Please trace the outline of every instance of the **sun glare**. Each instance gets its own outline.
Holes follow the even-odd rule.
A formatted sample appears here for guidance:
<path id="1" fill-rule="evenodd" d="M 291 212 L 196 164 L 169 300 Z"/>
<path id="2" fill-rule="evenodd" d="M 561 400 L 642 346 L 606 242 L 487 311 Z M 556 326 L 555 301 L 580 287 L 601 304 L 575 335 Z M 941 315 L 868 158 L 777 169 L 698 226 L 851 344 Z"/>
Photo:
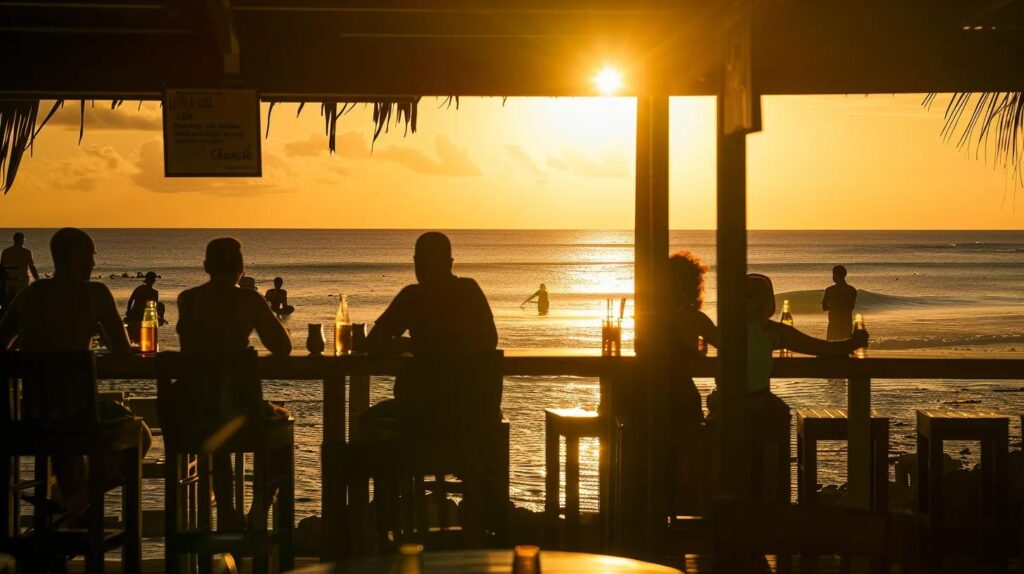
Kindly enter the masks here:
<path id="1" fill-rule="evenodd" d="M 595 86 L 600 93 L 604 95 L 609 96 L 616 94 L 622 88 L 623 82 L 622 75 L 617 69 L 607 66 L 598 72 L 594 79 Z"/>

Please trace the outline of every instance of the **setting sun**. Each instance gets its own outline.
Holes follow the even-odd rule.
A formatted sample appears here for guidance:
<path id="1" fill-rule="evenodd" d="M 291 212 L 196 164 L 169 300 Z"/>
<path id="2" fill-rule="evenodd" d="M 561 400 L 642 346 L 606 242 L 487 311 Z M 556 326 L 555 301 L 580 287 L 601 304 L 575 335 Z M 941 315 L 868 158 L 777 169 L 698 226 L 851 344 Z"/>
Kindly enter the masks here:
<path id="1" fill-rule="evenodd" d="M 622 75 L 617 69 L 606 66 L 594 77 L 594 83 L 599 92 L 604 95 L 614 95 L 622 88 L 623 82 Z"/>

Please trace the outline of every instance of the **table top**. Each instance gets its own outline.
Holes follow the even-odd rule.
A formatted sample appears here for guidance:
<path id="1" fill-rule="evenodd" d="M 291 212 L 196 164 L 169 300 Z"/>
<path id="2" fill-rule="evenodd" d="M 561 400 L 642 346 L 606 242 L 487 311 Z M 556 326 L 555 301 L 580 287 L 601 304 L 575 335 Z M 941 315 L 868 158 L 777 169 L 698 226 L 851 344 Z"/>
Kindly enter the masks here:
<path id="1" fill-rule="evenodd" d="M 620 557 L 604 555 L 542 550 L 540 554 L 540 574 L 583 574 L 681 574 L 678 570 L 664 566 Z M 467 574 L 491 574 L 512 573 L 513 550 L 468 550 L 458 551 L 424 552 L 422 574 L 446 573 Z M 340 565 L 323 564 L 296 570 L 295 574 L 317 574 L 340 573 L 363 574 L 391 574 L 396 571 L 400 556 L 388 556 L 356 560 Z"/>

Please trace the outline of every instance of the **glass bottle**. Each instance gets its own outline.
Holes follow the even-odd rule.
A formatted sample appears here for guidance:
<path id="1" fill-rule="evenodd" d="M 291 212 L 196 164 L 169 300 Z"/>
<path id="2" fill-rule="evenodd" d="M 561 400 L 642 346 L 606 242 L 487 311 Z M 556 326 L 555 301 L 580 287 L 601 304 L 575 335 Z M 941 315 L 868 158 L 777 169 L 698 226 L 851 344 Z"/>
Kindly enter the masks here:
<path id="1" fill-rule="evenodd" d="M 792 327 L 794 323 L 789 300 L 783 300 L 783 306 L 780 318 L 780 322 L 785 325 Z M 780 357 L 792 357 L 792 351 L 785 349 L 780 349 Z"/>
<path id="2" fill-rule="evenodd" d="M 350 320 L 347 296 L 346 294 L 339 294 L 339 304 L 336 315 L 334 340 L 335 346 L 335 355 L 337 356 L 350 354 L 352 352 L 353 332 L 352 325 Z"/>
<path id="3" fill-rule="evenodd" d="M 864 319 L 862 313 L 856 313 L 854 320 L 854 332 L 862 331 L 866 330 Z M 856 358 L 865 358 L 867 355 L 867 350 L 863 347 L 859 347 L 854 350 L 852 355 Z"/>
<path id="4" fill-rule="evenodd" d="M 146 302 L 145 308 L 141 324 L 139 341 L 140 345 L 140 352 L 145 353 L 153 353 L 158 351 L 158 316 L 156 302 L 151 300 Z"/>

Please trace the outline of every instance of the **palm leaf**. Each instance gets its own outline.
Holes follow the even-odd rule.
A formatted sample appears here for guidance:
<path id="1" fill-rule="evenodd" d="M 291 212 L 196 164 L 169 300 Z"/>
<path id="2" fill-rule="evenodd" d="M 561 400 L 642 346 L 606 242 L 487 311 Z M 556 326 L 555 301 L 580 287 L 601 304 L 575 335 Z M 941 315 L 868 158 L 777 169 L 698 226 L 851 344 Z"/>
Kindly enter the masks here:
<path id="1" fill-rule="evenodd" d="M 1011 171 L 1018 184 L 1024 185 L 1024 92 L 987 92 L 975 93 L 959 92 L 952 94 L 944 112 L 945 122 L 941 134 L 945 142 L 955 142 L 956 148 L 970 151 L 973 147 L 975 156 L 989 161 L 988 153 L 994 154 L 991 160 L 994 165 Z M 937 98 L 937 94 L 931 93 L 924 98 L 923 105 L 929 109 Z"/>

